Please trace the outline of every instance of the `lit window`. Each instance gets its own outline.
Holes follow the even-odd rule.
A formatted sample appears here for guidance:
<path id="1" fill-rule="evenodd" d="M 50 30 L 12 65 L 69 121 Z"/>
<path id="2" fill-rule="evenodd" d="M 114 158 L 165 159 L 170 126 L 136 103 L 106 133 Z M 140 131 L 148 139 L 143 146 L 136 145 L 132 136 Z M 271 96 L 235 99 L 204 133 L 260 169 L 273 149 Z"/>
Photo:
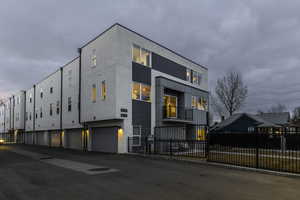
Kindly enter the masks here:
<path id="1" fill-rule="evenodd" d="M 92 90 L 91 93 L 92 91 L 91 95 L 91 99 L 94 104 L 96 102 L 96 98 L 97 94 L 96 86 L 94 83 L 92 86 Z"/>
<path id="2" fill-rule="evenodd" d="M 133 83 L 132 92 L 132 99 L 136 100 L 140 100 L 150 102 L 151 98 L 150 100 L 151 89 L 151 86 L 139 83 Z"/>
<path id="3" fill-rule="evenodd" d="M 53 104 L 50 104 L 50 108 L 49 115 L 52 116 L 53 114 Z"/>
<path id="4" fill-rule="evenodd" d="M 91 57 L 91 65 L 92 67 L 96 67 L 97 64 L 96 51 L 97 50 L 93 49 L 93 53 Z"/>
<path id="5" fill-rule="evenodd" d="M 192 71 L 192 83 L 194 84 L 198 84 L 198 73 L 194 71 Z"/>
<path id="6" fill-rule="evenodd" d="M 133 83 L 132 92 L 132 99 L 136 100 L 140 100 L 140 84 L 138 83 Z"/>
<path id="7" fill-rule="evenodd" d="M 151 88 L 150 86 L 141 84 L 141 100 L 150 102 L 150 98 Z"/>
<path id="8" fill-rule="evenodd" d="M 207 102 L 203 97 L 199 97 L 197 103 L 197 109 L 199 110 L 203 110 L 203 111 L 207 110 Z"/>
<path id="9" fill-rule="evenodd" d="M 192 108 L 196 108 L 197 106 L 197 97 L 196 96 L 192 96 Z"/>
<path id="10" fill-rule="evenodd" d="M 141 64 L 142 64 L 146 66 L 150 66 L 150 52 L 144 49 L 141 49 Z"/>
<path id="11" fill-rule="evenodd" d="M 107 93 L 106 88 L 106 82 L 104 81 L 102 81 L 101 86 L 101 92 L 102 100 L 105 100 L 106 98 L 106 94 L 107 96 L 106 91 Z"/>
<path id="12" fill-rule="evenodd" d="M 198 83 L 197 81 L 198 85 L 201 85 L 202 76 L 201 73 L 198 72 Z"/>
<path id="13" fill-rule="evenodd" d="M 71 97 L 68 97 L 68 112 L 71 112 L 72 108 L 72 101 Z"/>
<path id="14" fill-rule="evenodd" d="M 186 80 L 189 82 L 191 82 L 191 70 L 187 68 L 186 71 Z"/>
<path id="15" fill-rule="evenodd" d="M 136 45 L 133 45 L 132 52 L 132 60 L 137 63 L 141 64 L 145 66 L 149 66 L 150 68 L 151 52 L 145 49 L 143 49 Z"/>
<path id="16" fill-rule="evenodd" d="M 138 46 L 134 45 L 133 48 L 132 52 L 133 50 L 132 55 L 133 53 L 133 61 L 139 63 L 141 62 L 140 59 L 141 61 L 140 56 L 140 48 Z"/>

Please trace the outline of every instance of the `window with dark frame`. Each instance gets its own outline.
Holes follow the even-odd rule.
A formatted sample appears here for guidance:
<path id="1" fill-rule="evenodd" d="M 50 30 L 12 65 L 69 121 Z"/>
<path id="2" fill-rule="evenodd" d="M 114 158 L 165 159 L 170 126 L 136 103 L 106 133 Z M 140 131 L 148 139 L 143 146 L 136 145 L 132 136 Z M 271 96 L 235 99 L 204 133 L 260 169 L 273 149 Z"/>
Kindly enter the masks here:
<path id="1" fill-rule="evenodd" d="M 72 101 L 71 97 L 68 97 L 68 112 L 71 112 L 72 110 Z"/>

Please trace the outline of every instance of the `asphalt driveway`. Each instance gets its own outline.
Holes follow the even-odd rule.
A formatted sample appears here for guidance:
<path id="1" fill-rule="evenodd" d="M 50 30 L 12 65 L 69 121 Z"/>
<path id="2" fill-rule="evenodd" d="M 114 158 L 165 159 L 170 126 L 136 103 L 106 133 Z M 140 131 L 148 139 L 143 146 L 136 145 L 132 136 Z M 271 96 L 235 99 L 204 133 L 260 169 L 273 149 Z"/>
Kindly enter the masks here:
<path id="1" fill-rule="evenodd" d="M 74 200 L 78 199 L 125 200 L 145 199 L 172 200 L 187 199 L 191 200 L 208 199 L 216 200 L 231 199 L 244 200 L 242 199 L 264 200 L 271 199 L 273 200 L 300 199 L 300 178 L 296 178 L 284 177 L 224 168 L 198 164 L 192 164 L 184 162 L 160 160 L 147 159 L 139 157 L 84 152 L 42 147 L 26 146 L 11 146 L 0 146 L 0 199 L 26 199 L 30 200 L 35 199 L 41 200 L 46 199 L 70 199 Z M 96 174 L 90 175 L 82 172 L 49 163 L 10 151 L 15 149 L 21 149 L 37 153 L 46 154 L 50 157 L 69 161 L 66 163 L 84 163 L 93 166 L 105 166 L 118 170 L 110 173 Z"/>

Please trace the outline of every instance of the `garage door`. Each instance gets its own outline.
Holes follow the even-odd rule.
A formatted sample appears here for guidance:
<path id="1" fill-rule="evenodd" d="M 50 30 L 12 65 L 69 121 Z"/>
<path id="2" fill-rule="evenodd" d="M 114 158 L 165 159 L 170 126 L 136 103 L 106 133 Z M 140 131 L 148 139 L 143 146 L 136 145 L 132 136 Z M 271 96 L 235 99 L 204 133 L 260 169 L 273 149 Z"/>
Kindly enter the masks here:
<path id="1" fill-rule="evenodd" d="M 36 135 L 36 144 L 39 145 L 45 145 L 43 146 L 48 145 L 47 137 L 47 133 L 43 132 L 37 132 Z"/>
<path id="2" fill-rule="evenodd" d="M 25 132 L 25 144 L 33 144 L 33 133 L 31 133 L 27 132 L 26 134 Z"/>
<path id="3" fill-rule="evenodd" d="M 51 147 L 60 147 L 61 141 L 61 133 L 59 132 L 54 131 L 56 132 L 50 132 L 51 137 L 50 141 L 51 139 Z"/>
<path id="4" fill-rule="evenodd" d="M 76 149 L 80 149 L 78 150 L 82 149 L 82 145 L 81 140 L 82 136 L 81 133 L 81 129 L 77 129 L 79 130 L 69 130 L 65 131 L 65 148 Z"/>
<path id="5" fill-rule="evenodd" d="M 117 132 L 118 128 L 116 127 L 110 127 L 108 128 L 93 128 L 92 131 L 92 151 L 104 152 L 117 153 L 118 147 L 118 143 Z"/>

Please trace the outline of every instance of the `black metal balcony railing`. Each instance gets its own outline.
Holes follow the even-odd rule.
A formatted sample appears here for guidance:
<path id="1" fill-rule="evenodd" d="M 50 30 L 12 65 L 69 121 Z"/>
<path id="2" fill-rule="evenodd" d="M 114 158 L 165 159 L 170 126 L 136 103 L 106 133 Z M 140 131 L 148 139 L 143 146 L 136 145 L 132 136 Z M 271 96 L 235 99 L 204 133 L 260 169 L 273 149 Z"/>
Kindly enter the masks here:
<path id="1" fill-rule="evenodd" d="M 189 121 L 193 121 L 193 109 L 191 109 L 181 106 L 172 106 L 168 105 L 170 106 L 163 106 L 163 119 L 169 119 L 180 120 Z"/>

